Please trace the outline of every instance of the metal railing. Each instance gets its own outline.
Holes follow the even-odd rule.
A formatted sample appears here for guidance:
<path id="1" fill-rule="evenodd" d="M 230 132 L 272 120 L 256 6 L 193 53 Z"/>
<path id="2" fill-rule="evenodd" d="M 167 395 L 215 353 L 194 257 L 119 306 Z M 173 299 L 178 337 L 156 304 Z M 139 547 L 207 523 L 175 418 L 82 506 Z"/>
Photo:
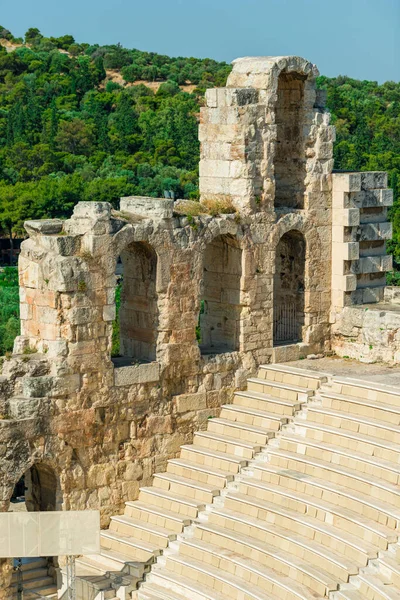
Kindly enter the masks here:
<path id="1" fill-rule="evenodd" d="M 282 301 L 274 306 L 273 333 L 274 343 L 279 344 L 291 342 L 293 343 L 298 341 L 299 335 L 299 326 L 297 316 L 297 308 L 295 302 Z"/>

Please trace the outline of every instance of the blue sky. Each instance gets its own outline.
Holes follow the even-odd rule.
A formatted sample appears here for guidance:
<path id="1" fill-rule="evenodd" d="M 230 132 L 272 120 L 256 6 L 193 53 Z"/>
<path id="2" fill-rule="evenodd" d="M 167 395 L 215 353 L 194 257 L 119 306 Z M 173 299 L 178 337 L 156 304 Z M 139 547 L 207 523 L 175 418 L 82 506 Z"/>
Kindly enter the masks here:
<path id="1" fill-rule="evenodd" d="M 47 36 L 71 33 L 77 41 L 103 44 L 120 42 L 125 46 L 172 55 L 206 57 L 229 61 L 239 56 L 296 54 L 307 58 L 317 64 L 322 74 L 333 76 L 341 74 L 360 79 L 400 81 L 400 0 L 267 0 L 121 0 L 44 0 L 9 2 L 2 1 L 0 23 L 18 36 L 22 36 L 28 27 L 37 27 Z"/>

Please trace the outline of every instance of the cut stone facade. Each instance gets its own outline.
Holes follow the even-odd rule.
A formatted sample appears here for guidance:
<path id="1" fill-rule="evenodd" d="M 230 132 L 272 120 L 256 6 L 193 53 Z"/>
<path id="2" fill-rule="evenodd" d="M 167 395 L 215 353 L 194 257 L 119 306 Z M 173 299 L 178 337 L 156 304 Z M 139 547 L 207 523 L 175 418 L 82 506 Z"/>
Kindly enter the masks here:
<path id="1" fill-rule="evenodd" d="M 390 268 L 390 259 L 384 256 L 384 241 L 390 234 L 385 208 L 392 201 L 383 173 L 332 175 L 334 130 L 323 107 L 323 94 L 315 89 L 316 66 L 298 57 L 243 58 L 235 62 L 226 88 L 208 90 L 201 116 L 200 202 L 230 200 L 237 212 L 214 217 L 206 214 L 190 218 L 175 213 L 173 200 L 134 197 L 121 199 L 120 212 L 113 211 L 107 202 L 79 202 L 69 220 L 28 221 L 19 261 L 21 312 L 21 335 L 16 339 L 13 356 L 4 359 L 0 387 L 0 510 L 7 510 L 16 483 L 25 473 L 31 507 L 64 509 L 100 508 L 104 527 L 112 514 L 123 512 L 124 501 L 136 499 L 140 486 L 146 485 L 197 429 L 201 429 L 262 364 L 330 350 L 332 322 L 336 346 L 346 305 L 381 300 L 384 272 Z M 121 356 L 111 359 L 117 271 L 123 273 L 119 322 Z M 6 576 L 0 586 L 0 600 L 7 599 Z"/>

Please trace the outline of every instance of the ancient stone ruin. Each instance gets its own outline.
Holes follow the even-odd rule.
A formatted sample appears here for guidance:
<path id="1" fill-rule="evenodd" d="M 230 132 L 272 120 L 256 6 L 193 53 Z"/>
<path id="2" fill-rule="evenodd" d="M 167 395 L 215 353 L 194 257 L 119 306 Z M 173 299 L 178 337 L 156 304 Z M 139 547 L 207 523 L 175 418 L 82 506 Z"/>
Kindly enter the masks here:
<path id="1" fill-rule="evenodd" d="M 350 576 L 357 576 L 370 559 L 396 542 L 400 491 L 398 479 L 400 408 L 398 392 L 377 384 L 356 384 L 275 364 L 331 352 L 368 361 L 400 362 L 400 300 L 393 290 L 385 288 L 385 272 L 392 268 L 384 243 L 392 236 L 386 213 L 393 200 L 385 172 L 333 173 L 332 148 L 335 134 L 324 106 L 324 93 L 315 87 L 316 67 L 300 57 L 239 58 L 225 88 L 208 90 L 199 128 L 201 145 L 200 188 L 203 211 L 197 216 L 185 215 L 174 200 L 134 197 L 122 198 L 118 212 L 105 202 L 79 202 L 69 220 L 28 221 L 19 263 L 22 332 L 2 366 L 0 406 L 0 510 L 8 511 L 15 487 L 23 476 L 27 510 L 73 510 L 100 508 L 103 528 L 101 555 L 78 561 L 78 600 L 117 598 L 198 600 L 292 598 L 382 598 L 396 597 L 372 595 L 373 581 L 359 582 L 349 596 L 343 594 Z M 31 587 L 46 597 L 56 593 L 55 578 L 63 594 L 63 564 L 55 557 L 49 568 L 46 562 L 34 564 Z M 180 553 L 151 568 L 154 559 L 162 554 L 208 505 L 216 506 L 206 526 L 181 545 Z M 112 357 L 116 280 L 122 281 L 119 315 L 119 356 Z M 0 563 L 0 600 L 13 598 L 11 564 Z M 295 535 L 272 552 L 270 539 L 284 538 L 284 528 L 314 541 L 304 545 Z M 240 475 L 240 496 L 219 494 Z M 209 215 L 209 205 L 231 208 L 227 214 Z M 292 474 L 297 471 L 317 478 L 308 485 Z M 293 423 L 293 435 L 279 437 L 282 426 Z M 270 457 L 252 470 L 248 465 L 258 457 Z M 311 402 L 306 423 L 301 410 Z M 318 459 L 337 465 L 332 472 Z M 278 529 L 274 532 L 262 527 L 267 521 Z M 353 405 L 345 405 L 345 395 L 353 396 Z M 325 479 L 326 494 L 317 494 Z M 368 454 L 369 459 L 357 458 L 357 452 Z M 289 510 L 304 514 L 296 520 Z M 227 497 L 225 507 L 215 500 Z"/>

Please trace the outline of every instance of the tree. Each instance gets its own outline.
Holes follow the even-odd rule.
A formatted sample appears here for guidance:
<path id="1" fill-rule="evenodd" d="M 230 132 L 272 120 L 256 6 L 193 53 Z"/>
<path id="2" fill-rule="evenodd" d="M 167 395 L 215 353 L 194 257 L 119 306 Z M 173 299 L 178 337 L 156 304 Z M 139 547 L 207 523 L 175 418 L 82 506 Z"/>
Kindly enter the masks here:
<path id="1" fill-rule="evenodd" d="M 75 118 L 70 121 L 61 121 L 59 124 L 58 133 L 55 140 L 60 150 L 74 154 L 89 154 L 94 141 L 93 127 L 87 124 L 82 120 L 78 118 Z"/>
<path id="2" fill-rule="evenodd" d="M 34 44 L 39 42 L 43 37 L 43 36 L 38 28 L 29 28 L 25 34 L 25 43 L 28 44 Z"/>

